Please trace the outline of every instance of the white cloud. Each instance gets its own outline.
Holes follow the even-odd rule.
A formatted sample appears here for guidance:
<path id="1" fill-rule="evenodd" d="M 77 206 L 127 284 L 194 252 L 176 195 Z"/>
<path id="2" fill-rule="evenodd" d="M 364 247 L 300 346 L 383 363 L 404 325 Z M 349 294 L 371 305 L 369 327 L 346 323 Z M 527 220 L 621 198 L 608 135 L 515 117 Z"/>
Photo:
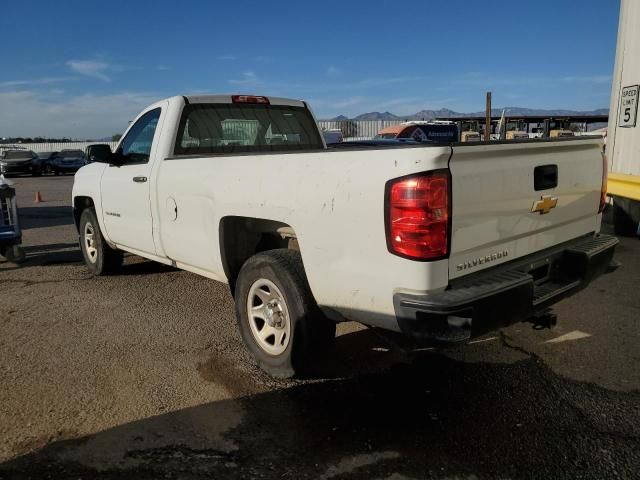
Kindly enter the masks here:
<path id="1" fill-rule="evenodd" d="M 584 76 L 567 76 L 562 78 L 562 81 L 567 82 L 573 83 L 578 82 L 584 83 L 607 84 L 611 82 L 612 78 L 610 75 L 588 75 Z"/>
<path id="2" fill-rule="evenodd" d="M 543 76 L 532 74 L 494 74 L 482 72 L 468 72 L 457 77 L 453 82 L 461 85 L 483 87 L 488 88 L 500 86 L 533 87 L 544 85 L 552 87 L 561 83 L 580 83 L 607 84 L 611 82 L 611 75 L 588 75 L 554 76 Z"/>
<path id="3" fill-rule="evenodd" d="M 20 80 L 16 80 L 6 81 L 0 82 L 0 88 L 15 87 L 19 87 L 37 85 L 45 85 L 53 83 L 63 82 L 72 79 L 72 77 L 46 77 L 44 78 L 34 79 Z"/>
<path id="4" fill-rule="evenodd" d="M 110 69 L 109 63 L 92 60 L 68 60 L 67 65 L 75 72 L 82 75 L 99 79 L 109 83 L 111 79 L 107 74 Z"/>
<path id="5" fill-rule="evenodd" d="M 408 105 L 406 104 L 417 105 L 423 103 L 421 99 L 414 97 L 409 97 L 405 98 L 399 98 L 393 99 L 379 103 L 379 108 L 385 108 L 396 107 L 400 105 Z"/>
<path id="6" fill-rule="evenodd" d="M 158 100 L 158 96 L 150 93 L 140 92 L 125 92 L 102 95 L 98 95 L 90 93 L 66 98 L 53 97 L 47 93 L 26 90 L 0 92 L 0 137 L 19 136 L 42 136 L 80 138 L 100 138 L 124 131 L 129 121 L 146 106 Z"/>
<path id="7" fill-rule="evenodd" d="M 314 110 L 314 113 L 320 118 L 327 118 L 342 114 L 350 116 L 372 110 L 367 108 L 372 106 L 373 100 L 364 96 L 353 96 L 343 98 L 325 98 L 319 97 L 306 99 Z"/>
<path id="8" fill-rule="evenodd" d="M 329 66 L 326 71 L 326 75 L 329 77 L 335 77 L 339 76 L 342 72 L 341 69 L 338 68 L 332 65 L 333 66 Z"/>
<path id="9" fill-rule="evenodd" d="M 337 109 L 345 108 L 363 104 L 367 100 L 366 97 L 360 96 L 354 96 L 332 102 L 329 105 L 330 108 Z"/>
<path id="10" fill-rule="evenodd" d="M 242 73 L 242 78 L 238 79 L 232 79 L 228 80 L 228 84 L 239 86 L 256 86 L 259 82 L 255 73 L 251 71 L 247 71 Z"/>

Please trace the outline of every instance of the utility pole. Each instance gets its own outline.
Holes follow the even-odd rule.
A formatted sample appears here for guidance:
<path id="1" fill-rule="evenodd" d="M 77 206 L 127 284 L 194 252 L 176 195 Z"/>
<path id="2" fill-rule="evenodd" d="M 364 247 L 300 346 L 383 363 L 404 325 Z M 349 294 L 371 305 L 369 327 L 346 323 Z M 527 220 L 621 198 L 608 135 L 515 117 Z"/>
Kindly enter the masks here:
<path id="1" fill-rule="evenodd" d="M 491 112 L 492 108 L 491 103 L 492 92 L 486 92 L 486 112 L 485 135 L 485 142 L 490 142 L 491 117 Z"/>

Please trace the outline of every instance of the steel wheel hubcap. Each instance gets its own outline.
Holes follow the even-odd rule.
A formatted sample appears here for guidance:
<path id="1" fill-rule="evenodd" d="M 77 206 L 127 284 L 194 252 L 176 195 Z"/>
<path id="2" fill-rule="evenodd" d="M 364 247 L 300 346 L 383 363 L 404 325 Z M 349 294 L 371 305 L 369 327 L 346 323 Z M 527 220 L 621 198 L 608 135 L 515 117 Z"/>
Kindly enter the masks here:
<path id="1" fill-rule="evenodd" d="M 87 256 L 92 263 L 94 263 L 97 261 L 98 251 L 96 247 L 96 233 L 94 228 L 91 223 L 87 222 L 84 227 L 83 238 L 85 249 Z"/>
<path id="2" fill-rule="evenodd" d="M 250 328 L 256 342 L 262 350 L 271 355 L 281 355 L 286 349 L 290 340 L 291 331 L 289 314 L 284 297 L 276 285 L 268 279 L 258 279 L 250 288 L 247 300 L 247 311 Z"/>

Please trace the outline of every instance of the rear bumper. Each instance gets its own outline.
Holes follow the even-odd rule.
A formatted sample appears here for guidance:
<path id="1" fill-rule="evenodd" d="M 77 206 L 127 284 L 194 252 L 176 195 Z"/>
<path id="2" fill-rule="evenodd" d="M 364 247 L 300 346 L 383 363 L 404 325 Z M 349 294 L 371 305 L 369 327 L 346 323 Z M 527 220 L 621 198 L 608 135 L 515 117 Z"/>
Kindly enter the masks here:
<path id="1" fill-rule="evenodd" d="M 452 281 L 448 289 L 442 292 L 425 295 L 413 295 L 400 293 L 394 294 L 394 307 L 399 327 L 403 333 L 417 340 L 450 343 L 464 341 L 501 326 L 525 319 L 583 288 L 593 279 L 606 271 L 611 261 L 618 239 L 607 235 L 590 235 L 513 261 L 488 270 Z"/>

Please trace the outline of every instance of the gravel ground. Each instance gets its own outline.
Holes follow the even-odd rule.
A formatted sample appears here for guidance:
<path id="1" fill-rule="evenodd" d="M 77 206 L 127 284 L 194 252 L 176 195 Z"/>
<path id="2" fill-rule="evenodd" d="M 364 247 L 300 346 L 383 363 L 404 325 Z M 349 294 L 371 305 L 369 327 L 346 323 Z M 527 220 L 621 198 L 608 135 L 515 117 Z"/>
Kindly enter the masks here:
<path id="1" fill-rule="evenodd" d="M 0 478 L 190 478 L 360 478 L 399 479 L 568 478 L 638 478 L 640 467 L 640 319 L 640 240 L 623 238 L 615 256 L 623 266 L 557 306 L 558 326 L 548 331 L 523 322 L 487 335 L 470 345 L 446 351 L 407 352 L 359 324 L 340 324 L 336 346 L 313 380 L 276 382 L 257 369 L 244 349 L 235 324 L 232 299 L 225 285 L 131 256 L 127 257 L 122 275 L 93 279 L 83 267 L 69 207 L 72 177 L 17 178 L 27 260 L 21 267 L 0 260 Z M 44 203 L 33 203 L 36 190 L 42 193 Z"/>

